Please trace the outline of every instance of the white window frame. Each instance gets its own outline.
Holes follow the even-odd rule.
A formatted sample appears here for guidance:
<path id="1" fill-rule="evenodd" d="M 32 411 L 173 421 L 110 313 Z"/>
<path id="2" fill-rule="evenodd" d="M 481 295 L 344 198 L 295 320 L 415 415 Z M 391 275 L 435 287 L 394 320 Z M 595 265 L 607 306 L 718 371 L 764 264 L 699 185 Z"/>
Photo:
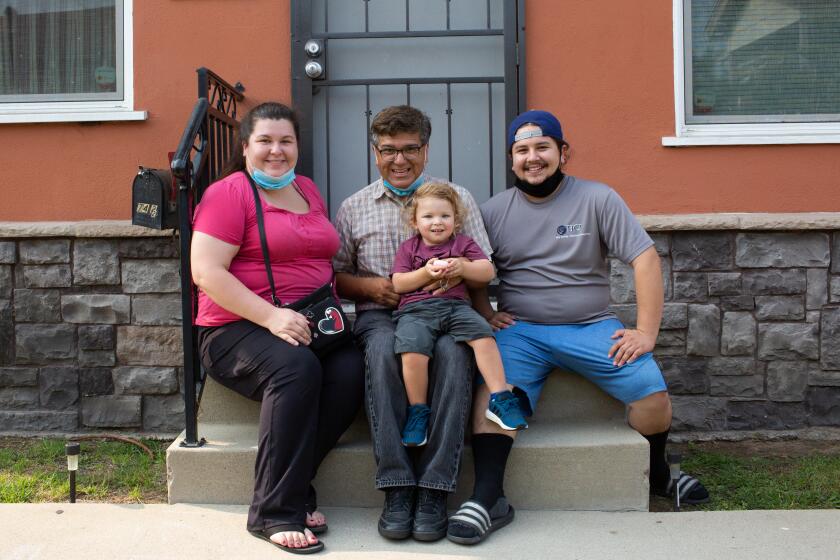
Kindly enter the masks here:
<path id="1" fill-rule="evenodd" d="M 16 102 L 0 103 L 0 123 L 86 122 L 95 121 L 132 121 L 145 120 L 149 117 L 147 111 L 134 111 L 133 38 L 133 0 L 123 0 L 123 99 L 110 101 L 63 101 L 41 102 Z"/>
<path id="2" fill-rule="evenodd" d="M 661 137 L 663 146 L 756 145 L 779 144 L 819 144 L 840 143 L 840 122 L 761 123 L 737 124 L 687 124 L 685 117 L 686 97 L 685 66 L 685 44 L 684 29 L 685 17 L 683 0 L 673 0 L 674 85 L 675 113 L 676 132 L 674 136 Z"/>

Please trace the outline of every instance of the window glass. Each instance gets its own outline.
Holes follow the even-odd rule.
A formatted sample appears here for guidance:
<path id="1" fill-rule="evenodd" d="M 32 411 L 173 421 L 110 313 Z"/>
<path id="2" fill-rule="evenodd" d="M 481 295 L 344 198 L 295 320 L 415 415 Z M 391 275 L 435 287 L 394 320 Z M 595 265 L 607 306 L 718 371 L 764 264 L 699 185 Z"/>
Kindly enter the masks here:
<path id="1" fill-rule="evenodd" d="M 686 123 L 727 123 L 836 121 L 840 116 L 840 0 L 686 0 Z"/>
<path id="2" fill-rule="evenodd" d="M 0 0 L 0 102 L 97 101 L 123 99 L 122 0 Z"/>

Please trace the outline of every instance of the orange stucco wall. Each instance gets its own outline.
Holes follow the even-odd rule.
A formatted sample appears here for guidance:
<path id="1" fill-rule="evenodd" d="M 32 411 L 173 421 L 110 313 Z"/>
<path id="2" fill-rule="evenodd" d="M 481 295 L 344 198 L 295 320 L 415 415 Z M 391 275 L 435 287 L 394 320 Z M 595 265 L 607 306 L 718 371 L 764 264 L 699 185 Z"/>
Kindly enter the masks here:
<path id="1" fill-rule="evenodd" d="M 840 145 L 662 147 L 661 138 L 675 134 L 673 66 L 672 2 L 665 0 L 653 2 L 629 2 L 622 0 L 530 0 L 526 4 L 527 108 L 545 108 L 558 115 L 573 149 L 569 172 L 606 182 L 618 190 L 636 213 L 649 214 L 675 213 L 840 211 Z"/>
<path id="2" fill-rule="evenodd" d="M 167 152 L 175 150 L 197 96 L 196 68 L 204 65 L 231 82 L 242 81 L 246 88 L 246 106 L 268 99 L 290 100 L 290 17 L 288 0 L 134 0 L 134 47 L 135 109 L 149 111 L 149 120 L 137 122 L 90 124 L 0 124 L 0 220 L 69 220 L 130 218 L 131 182 L 139 164 L 151 167 L 168 167 Z"/>
<path id="3" fill-rule="evenodd" d="M 665 148 L 660 137 L 674 135 L 673 62 L 671 1 L 629 2 L 622 0 L 528 0 L 526 4 L 527 107 L 550 109 L 560 117 L 573 150 L 570 172 L 614 185 L 637 213 L 764 212 L 840 211 L 840 145 L 740 146 Z M 130 183 L 138 164 L 165 168 L 167 154 L 177 143 L 196 96 L 195 68 L 205 65 L 231 81 L 242 80 L 249 104 L 271 98 L 290 100 L 289 0 L 134 0 L 135 108 L 151 113 L 146 122 L 88 124 L 34 124 L 0 125 L 0 220 L 48 220 L 129 219 Z"/>

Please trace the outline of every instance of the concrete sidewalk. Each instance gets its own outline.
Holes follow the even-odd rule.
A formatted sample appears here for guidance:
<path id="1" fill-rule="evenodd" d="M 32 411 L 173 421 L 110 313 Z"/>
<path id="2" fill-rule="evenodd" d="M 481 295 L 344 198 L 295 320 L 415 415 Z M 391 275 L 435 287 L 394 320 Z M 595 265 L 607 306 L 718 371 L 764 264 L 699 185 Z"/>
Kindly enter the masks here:
<path id="1" fill-rule="evenodd" d="M 463 547 L 444 540 L 436 543 L 394 542 L 383 539 L 375 532 L 379 509 L 324 508 L 331 528 L 324 536 L 326 551 L 313 557 L 340 559 L 401 559 L 420 560 L 426 558 L 467 559 L 481 558 L 510 559 L 650 560 L 654 559 L 775 560 L 840 560 L 840 510 L 652 513 L 633 512 L 623 513 L 548 511 L 518 511 L 515 522 L 476 547 Z M 291 556 L 251 536 L 244 530 L 246 506 L 189 505 L 43 504 L 0 504 L 0 559 L 17 560 L 214 559 L 273 559 Z"/>

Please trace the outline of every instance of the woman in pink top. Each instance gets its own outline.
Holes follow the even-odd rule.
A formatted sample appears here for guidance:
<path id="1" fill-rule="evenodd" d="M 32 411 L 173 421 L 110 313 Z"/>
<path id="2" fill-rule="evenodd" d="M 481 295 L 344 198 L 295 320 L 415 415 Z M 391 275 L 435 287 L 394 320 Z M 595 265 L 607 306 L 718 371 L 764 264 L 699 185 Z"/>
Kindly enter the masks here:
<path id="1" fill-rule="evenodd" d="M 255 488 L 247 525 L 249 532 L 290 552 L 307 553 L 324 549 L 315 534 L 327 530 L 324 516 L 316 510 L 315 491 L 311 484 L 319 464 L 354 419 L 362 400 L 364 378 L 362 357 L 352 342 L 320 359 L 307 347 L 311 335 L 306 317 L 295 311 L 273 306 L 257 225 L 255 200 L 246 172 L 259 187 L 270 260 L 278 297 L 284 305 L 311 293 L 333 278 L 331 261 L 339 245 L 338 234 L 329 221 L 328 212 L 315 184 L 310 179 L 293 174 L 298 155 L 298 122 L 292 109 L 279 103 L 264 103 L 251 110 L 240 123 L 241 153 L 237 150 L 222 179 L 209 186 L 195 212 L 191 263 L 194 282 L 200 288 L 197 322 L 201 360 L 208 374 L 222 384 L 251 399 L 262 401 L 255 473 Z"/>

